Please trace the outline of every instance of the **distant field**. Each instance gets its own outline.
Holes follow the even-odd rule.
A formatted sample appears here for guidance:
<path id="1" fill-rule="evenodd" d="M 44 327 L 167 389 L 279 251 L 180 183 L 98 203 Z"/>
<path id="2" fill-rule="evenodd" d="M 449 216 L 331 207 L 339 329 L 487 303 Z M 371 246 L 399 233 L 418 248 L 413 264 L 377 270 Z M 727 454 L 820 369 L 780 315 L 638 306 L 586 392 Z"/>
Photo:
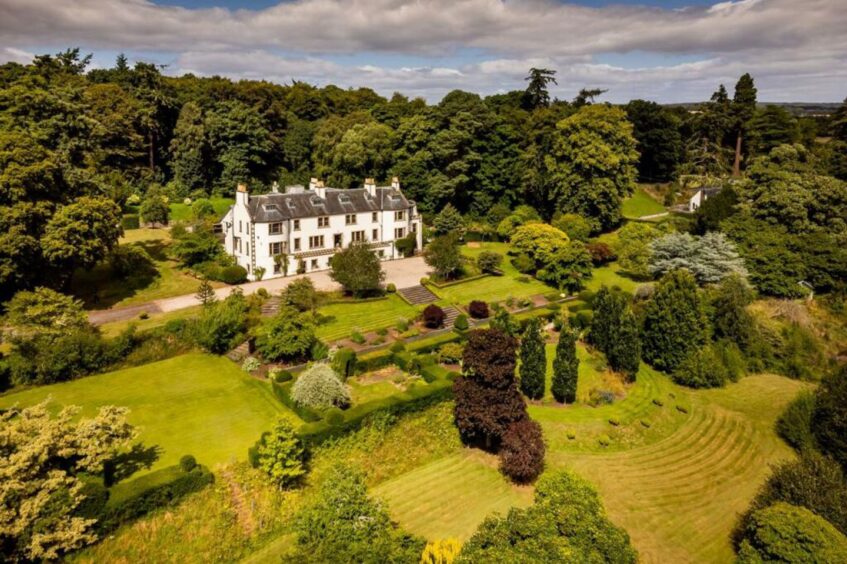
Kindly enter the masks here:
<path id="1" fill-rule="evenodd" d="M 233 460 L 244 460 L 248 449 L 264 430 L 268 430 L 277 418 L 284 415 L 298 421 L 295 416 L 283 408 L 265 383 L 246 376 L 237 366 L 226 358 L 202 354 L 189 354 L 163 361 L 63 383 L 40 387 L 0 397 L 0 407 L 6 408 L 15 404 L 23 406 L 37 403 L 50 396 L 56 407 L 63 405 L 83 405 L 83 415 L 94 415 L 99 406 L 111 404 L 131 408 L 129 420 L 141 430 L 140 440 L 146 447 L 157 446 L 162 450 L 152 469 L 173 465 L 185 454 L 193 454 L 198 461 L 210 467 Z"/>
<path id="2" fill-rule="evenodd" d="M 332 319 L 320 324 L 317 329 L 318 337 L 326 341 L 332 341 L 348 337 L 355 329 L 362 333 L 395 325 L 400 318 L 413 318 L 417 316 L 418 309 L 410 305 L 395 294 L 389 294 L 386 299 L 357 303 L 339 303 L 327 305 L 319 308 L 319 313 Z"/>
<path id="3" fill-rule="evenodd" d="M 622 213 L 625 218 L 640 218 L 645 216 L 657 214 L 667 211 L 662 204 L 657 201 L 642 189 L 638 188 L 631 196 L 623 201 L 622 208 Z"/>
<path id="4" fill-rule="evenodd" d="M 186 221 L 194 219 L 191 205 L 187 205 L 181 202 L 170 203 L 170 221 Z M 227 212 L 230 206 L 234 203 L 234 199 L 230 198 L 211 198 L 210 200 L 216 212 L 216 218 L 219 219 Z"/>

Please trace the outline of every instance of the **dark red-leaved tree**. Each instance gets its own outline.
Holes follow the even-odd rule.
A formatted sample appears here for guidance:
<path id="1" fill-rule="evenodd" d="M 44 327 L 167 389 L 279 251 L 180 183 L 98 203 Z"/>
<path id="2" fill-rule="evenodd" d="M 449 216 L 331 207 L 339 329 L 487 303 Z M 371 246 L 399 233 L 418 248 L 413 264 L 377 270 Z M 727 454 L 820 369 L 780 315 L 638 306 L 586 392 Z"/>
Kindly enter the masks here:
<path id="1" fill-rule="evenodd" d="M 429 328 L 438 328 L 444 325 L 445 313 L 442 308 L 434 304 L 429 304 L 424 310 L 422 315 L 425 326 Z"/>
<path id="2" fill-rule="evenodd" d="M 516 385 L 515 375 L 517 343 L 515 339 L 497 330 L 488 329 L 471 331 L 463 355 L 464 376 L 456 379 L 453 387 L 455 400 L 454 415 L 456 424 L 464 442 L 493 450 L 498 448 L 504 434 L 511 424 L 527 419 L 526 405 Z"/>
<path id="3" fill-rule="evenodd" d="M 531 482 L 540 475 L 544 466 L 545 446 L 540 425 L 530 419 L 525 419 L 511 424 L 503 437 L 500 452 L 500 468 L 503 473 L 514 481 L 522 483 Z"/>
<path id="4" fill-rule="evenodd" d="M 468 309 L 469 314 L 476 319 L 483 319 L 489 317 L 489 308 L 487 303 L 479 300 L 475 300 L 470 302 Z"/>

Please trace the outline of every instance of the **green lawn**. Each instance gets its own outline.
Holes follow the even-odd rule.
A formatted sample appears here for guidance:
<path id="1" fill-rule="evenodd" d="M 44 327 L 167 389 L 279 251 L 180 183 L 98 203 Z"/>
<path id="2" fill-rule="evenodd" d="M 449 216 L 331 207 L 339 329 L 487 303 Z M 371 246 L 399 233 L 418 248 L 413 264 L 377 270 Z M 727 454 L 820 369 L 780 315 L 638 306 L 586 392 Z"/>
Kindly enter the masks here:
<path id="1" fill-rule="evenodd" d="M 130 408 L 129 421 L 142 430 L 139 439 L 146 447 L 157 446 L 162 450 L 153 470 L 177 463 L 183 454 L 193 454 L 198 461 L 210 467 L 233 460 L 245 460 L 247 449 L 282 415 L 299 422 L 295 415 L 284 409 L 272 394 L 267 384 L 247 376 L 234 364 L 226 358 L 196 353 L 185 355 L 154 363 L 63 383 L 35 388 L 0 397 L 0 407 L 8 407 L 17 403 L 22 406 L 38 403 L 49 396 L 56 405 L 83 405 L 83 415 L 93 415 L 99 406 L 111 404 Z"/>
<path id="2" fill-rule="evenodd" d="M 484 300 L 490 302 L 503 301 L 511 297 L 518 299 L 539 294 L 548 294 L 556 290 L 529 276 L 525 276 L 525 283 L 517 279 L 522 276 L 512 265 L 507 254 L 509 247 L 508 243 L 484 242 L 475 243 L 476 247 L 463 246 L 461 250 L 464 256 L 474 259 L 483 251 L 493 251 L 501 254 L 504 258 L 501 268 L 503 272 L 503 276 L 489 276 L 479 279 L 452 285 L 443 288 L 429 287 L 446 303 L 466 306 L 471 300 Z"/>
<path id="3" fill-rule="evenodd" d="M 632 195 L 624 200 L 622 206 L 622 213 L 625 218 L 631 218 L 635 219 L 650 215 L 666 212 L 665 207 L 642 189 L 638 188 Z"/>
<path id="4" fill-rule="evenodd" d="M 354 330 L 365 332 L 393 326 L 401 318 L 409 319 L 418 316 L 418 309 L 410 305 L 395 294 L 389 294 L 385 299 L 362 302 L 339 303 L 331 304 L 319 308 L 319 313 L 329 319 L 320 324 L 317 329 L 317 336 L 325 341 L 331 341 L 349 337 Z"/>
<path id="5" fill-rule="evenodd" d="M 167 255 L 167 247 L 172 243 L 168 229 L 145 229 L 127 230 L 119 244 L 139 246 L 147 252 L 153 260 L 152 269 L 147 272 L 137 272 L 125 278 L 118 278 L 108 265 L 101 264 L 89 271 L 76 272 L 71 284 L 72 294 L 83 300 L 88 308 L 95 309 L 127 306 L 175 296 L 195 293 L 200 282 L 180 268 L 178 264 Z M 221 287 L 222 283 L 212 282 L 213 287 Z"/>
<path id="6" fill-rule="evenodd" d="M 531 488 L 513 486 L 497 470 L 497 458 L 477 451 L 467 450 L 427 464 L 382 484 L 373 490 L 373 494 L 387 502 L 391 514 L 406 530 L 429 539 L 442 539 L 451 537 L 466 540 L 486 516 L 496 512 L 504 514 L 512 507 L 529 505 L 531 501 Z"/>
<path id="7" fill-rule="evenodd" d="M 613 262 L 605 266 L 594 269 L 591 277 L 585 285 L 585 289 L 595 292 L 603 285 L 610 287 L 616 286 L 626 292 L 632 293 L 641 283 L 625 275 L 617 264 Z"/>
<path id="8" fill-rule="evenodd" d="M 191 205 L 187 205 L 181 202 L 170 204 L 170 221 L 176 222 L 193 220 L 194 218 Z M 218 219 L 223 216 L 234 202 L 234 199 L 228 198 L 215 197 L 210 199 L 216 213 Z"/>
<path id="9" fill-rule="evenodd" d="M 392 396 L 403 390 L 390 381 L 382 381 L 363 384 L 356 377 L 347 381 L 347 385 L 350 387 L 351 391 L 353 405 L 357 405 L 371 401 Z"/>
<path id="10" fill-rule="evenodd" d="M 106 336 L 111 337 L 116 336 L 126 329 L 131 325 L 135 325 L 139 331 L 151 329 L 165 325 L 169 321 L 176 319 L 190 319 L 198 317 L 202 311 L 202 305 L 198 305 L 163 313 L 150 313 L 147 319 L 136 318 L 128 320 L 105 323 L 98 326 L 101 332 Z"/>

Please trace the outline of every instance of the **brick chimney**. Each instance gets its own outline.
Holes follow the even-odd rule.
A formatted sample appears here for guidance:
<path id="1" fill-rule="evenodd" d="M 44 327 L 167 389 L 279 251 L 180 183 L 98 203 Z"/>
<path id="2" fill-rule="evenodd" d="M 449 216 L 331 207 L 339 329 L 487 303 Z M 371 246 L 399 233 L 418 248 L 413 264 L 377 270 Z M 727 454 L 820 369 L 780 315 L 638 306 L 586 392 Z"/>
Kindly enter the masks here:
<path id="1" fill-rule="evenodd" d="M 374 198 L 376 194 L 376 184 L 374 178 L 366 178 L 364 181 L 364 187 L 367 193 L 370 197 Z"/>
<path id="2" fill-rule="evenodd" d="M 311 190 L 315 190 L 319 181 L 316 177 L 311 177 L 309 183 L 309 189 Z"/>

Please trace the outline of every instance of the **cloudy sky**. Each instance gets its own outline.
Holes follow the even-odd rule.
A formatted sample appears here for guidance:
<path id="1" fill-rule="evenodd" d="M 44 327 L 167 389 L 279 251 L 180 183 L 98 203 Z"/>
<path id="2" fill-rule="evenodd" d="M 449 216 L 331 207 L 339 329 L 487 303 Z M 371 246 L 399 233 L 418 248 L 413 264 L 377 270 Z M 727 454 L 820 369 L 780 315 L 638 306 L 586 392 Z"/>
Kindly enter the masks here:
<path id="1" fill-rule="evenodd" d="M 614 0 L 155 0 L 0 0 L 0 61 L 28 62 L 33 55 L 76 46 L 94 54 L 94 66 L 111 66 L 118 52 L 125 52 L 131 61 L 140 60 L 167 65 L 166 72 L 262 79 L 285 83 L 295 79 L 321 85 L 368 86 L 388 96 L 395 91 L 436 101 L 455 87 L 487 94 L 522 88 L 528 67 L 556 68 L 559 80 L 554 95 L 570 99 L 582 87 L 608 88 L 607 100 L 620 103 L 636 97 L 668 102 L 705 100 L 722 81 L 730 87 L 742 72 L 752 72 L 763 101 L 840 101 L 847 96 L 847 0 Z"/>

